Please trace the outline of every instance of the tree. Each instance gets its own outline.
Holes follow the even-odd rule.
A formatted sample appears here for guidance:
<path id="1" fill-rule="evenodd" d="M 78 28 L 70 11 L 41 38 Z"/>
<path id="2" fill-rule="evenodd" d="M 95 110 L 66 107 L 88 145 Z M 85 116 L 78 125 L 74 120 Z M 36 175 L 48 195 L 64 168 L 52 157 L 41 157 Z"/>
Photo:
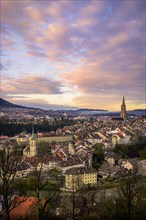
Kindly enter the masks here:
<path id="1" fill-rule="evenodd" d="M 50 143 L 47 143 L 43 141 L 42 141 L 38 143 L 38 156 L 44 156 L 42 155 L 50 153 L 51 149 Z"/>
<path id="2" fill-rule="evenodd" d="M 14 188 L 18 188 L 17 189 L 19 193 L 19 195 L 27 196 L 27 189 L 28 191 L 27 180 L 25 179 L 17 179 L 19 180 L 15 181 Z"/>
<path id="3" fill-rule="evenodd" d="M 144 149 L 140 150 L 139 149 L 139 154 L 141 159 L 146 159 L 146 146 Z"/>
<path id="4" fill-rule="evenodd" d="M 123 180 L 123 184 L 120 187 L 119 196 L 121 200 L 123 203 L 123 212 L 125 212 L 127 219 L 130 220 L 132 217 L 133 212 L 134 208 L 135 205 L 136 207 L 136 204 L 138 196 L 138 186 L 137 182 L 138 182 L 137 176 L 136 176 L 132 174 L 130 175 L 129 173 L 129 175 L 126 179 L 124 176 Z"/>
<path id="5" fill-rule="evenodd" d="M 5 218 L 6 220 L 10 220 L 10 211 L 15 207 L 12 202 L 12 197 L 14 194 L 15 193 L 14 188 L 14 183 L 16 178 L 16 174 L 18 166 L 21 161 L 21 157 L 17 156 L 14 156 L 12 151 L 11 150 L 9 143 L 8 143 L 2 148 L 4 149 L 0 150 L 0 178 L 2 181 L 2 188 L 3 192 L 2 193 L 4 201 L 4 205 L 5 213 L 6 217 Z"/>
<path id="6" fill-rule="evenodd" d="M 99 167 L 102 163 L 104 159 L 104 152 L 102 148 L 102 144 L 96 144 L 95 146 L 94 144 L 93 158 L 93 163 L 92 164 L 93 168 L 98 169 Z"/>
<path id="7" fill-rule="evenodd" d="M 33 179 L 33 190 L 36 192 L 35 195 L 37 198 L 37 211 L 38 219 L 44 219 L 44 216 L 47 214 L 44 212 L 48 212 L 45 210 L 49 209 L 49 211 L 48 213 L 50 214 L 52 209 L 53 209 L 54 204 L 58 198 L 60 193 L 60 190 L 58 185 L 56 184 L 58 183 L 51 182 L 49 179 L 49 170 L 48 172 L 44 172 L 43 167 L 43 161 L 40 161 L 38 164 L 38 160 L 35 160 L 33 166 L 34 166 L 34 170 L 33 175 L 31 178 Z M 45 197 L 43 200 L 42 197 L 40 195 L 43 190 L 45 191 Z M 48 178 L 43 178 L 46 177 Z"/>
<path id="8" fill-rule="evenodd" d="M 81 204 L 80 213 L 82 216 L 86 215 L 84 216 L 88 216 L 95 211 L 96 205 L 97 195 L 94 190 L 91 190 L 90 186 L 86 186 L 88 187 L 82 187 L 79 191 L 79 197 L 81 201 Z"/>
<path id="9" fill-rule="evenodd" d="M 68 176 L 70 176 L 70 180 L 68 186 L 69 192 L 65 193 L 63 193 L 62 198 L 61 206 L 61 210 L 60 212 L 63 217 L 66 217 L 66 219 L 70 219 L 74 220 L 76 217 L 78 210 L 79 212 L 78 199 L 78 191 L 82 184 L 82 182 L 81 178 L 77 175 L 73 175 L 75 174 L 71 175 Z"/>
<path id="10" fill-rule="evenodd" d="M 53 168 L 49 170 L 48 175 L 50 181 L 49 182 L 59 187 L 63 187 L 64 185 L 64 178 L 61 171 L 56 168 Z"/>

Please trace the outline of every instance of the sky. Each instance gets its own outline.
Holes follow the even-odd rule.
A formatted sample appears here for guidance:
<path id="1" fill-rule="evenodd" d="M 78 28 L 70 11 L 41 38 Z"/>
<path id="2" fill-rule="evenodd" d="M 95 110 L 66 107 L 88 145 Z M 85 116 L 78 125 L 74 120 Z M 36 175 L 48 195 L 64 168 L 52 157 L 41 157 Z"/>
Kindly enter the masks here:
<path id="1" fill-rule="evenodd" d="M 146 0 L 40 0 L 1 0 L 1 55 L 1 97 L 13 103 L 28 106 L 39 107 L 45 109 L 69 109 L 82 108 L 103 109 L 111 111 L 119 111 L 124 95 L 126 103 L 127 110 L 146 108 L 145 94 L 146 90 L 146 78 L 145 74 L 146 70 L 146 32 L 145 28 L 146 24 Z"/>

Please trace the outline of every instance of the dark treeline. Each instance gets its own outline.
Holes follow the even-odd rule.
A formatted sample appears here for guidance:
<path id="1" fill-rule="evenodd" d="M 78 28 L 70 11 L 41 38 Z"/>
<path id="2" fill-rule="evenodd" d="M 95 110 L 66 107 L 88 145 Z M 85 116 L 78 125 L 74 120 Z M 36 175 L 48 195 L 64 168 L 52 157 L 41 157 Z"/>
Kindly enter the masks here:
<path id="1" fill-rule="evenodd" d="M 34 122 L 28 122 L 30 121 L 23 123 L 24 122 L 19 123 L 13 122 L 15 121 L 3 120 L 1 118 L 0 123 L 0 134 L 2 135 L 13 136 L 23 131 L 25 131 L 29 133 L 31 133 L 32 129 L 32 123 Z M 63 119 L 61 120 L 55 120 L 52 122 L 46 121 L 39 123 L 35 123 L 35 133 L 38 132 L 46 132 L 55 131 L 59 128 L 63 128 L 65 126 L 70 126 L 76 123 L 72 120 L 67 119 Z"/>
<path id="2" fill-rule="evenodd" d="M 140 141 L 136 143 L 127 144 L 123 145 L 118 145 L 118 143 L 114 150 L 117 153 L 124 158 L 126 157 L 131 158 L 137 158 L 146 159 L 146 139 L 145 136 L 143 141 Z"/>
<path id="3" fill-rule="evenodd" d="M 103 148 L 105 146 L 101 143 L 96 143 L 94 146 L 93 156 L 92 167 L 96 169 L 98 169 L 103 162 L 104 160 L 104 153 Z"/>

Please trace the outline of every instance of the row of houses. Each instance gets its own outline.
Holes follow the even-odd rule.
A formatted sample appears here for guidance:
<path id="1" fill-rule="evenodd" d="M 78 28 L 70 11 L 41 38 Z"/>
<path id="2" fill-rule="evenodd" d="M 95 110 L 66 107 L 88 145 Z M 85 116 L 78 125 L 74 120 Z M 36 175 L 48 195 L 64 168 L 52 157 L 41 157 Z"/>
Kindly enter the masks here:
<path id="1" fill-rule="evenodd" d="M 137 119 L 134 120 L 122 121 L 115 122 L 111 121 L 103 121 L 102 123 L 98 121 L 88 122 L 90 121 L 84 121 L 84 123 L 79 122 L 74 125 L 70 126 L 65 126 L 64 128 L 60 129 L 60 128 L 56 130 L 57 131 L 53 133 L 43 132 L 39 132 L 36 134 L 37 142 L 53 142 L 51 141 L 59 142 L 72 141 L 70 140 L 81 141 L 86 140 L 91 143 L 94 144 L 103 142 L 106 145 L 113 145 L 113 147 L 116 143 L 121 144 L 126 144 L 132 141 L 135 136 L 138 135 L 145 135 L 146 125 L 142 119 L 135 120 Z M 25 134 L 21 134 L 15 137 L 18 143 L 20 143 L 28 141 L 28 136 L 30 135 Z"/>

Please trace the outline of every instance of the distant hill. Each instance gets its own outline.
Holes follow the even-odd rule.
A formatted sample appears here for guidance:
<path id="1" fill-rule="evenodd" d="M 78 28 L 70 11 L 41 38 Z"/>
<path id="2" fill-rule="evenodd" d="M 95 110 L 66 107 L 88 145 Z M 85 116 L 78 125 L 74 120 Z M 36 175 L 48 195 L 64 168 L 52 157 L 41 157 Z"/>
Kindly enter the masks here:
<path id="1" fill-rule="evenodd" d="M 134 110 L 128 111 L 127 114 L 130 115 L 137 116 L 141 115 L 145 115 L 146 117 L 146 109 L 136 109 Z"/>
<path id="2" fill-rule="evenodd" d="M 4 107 L 13 108 L 28 108 L 20 105 L 13 104 L 1 98 L 0 99 L 0 107 Z"/>
<path id="3" fill-rule="evenodd" d="M 77 114 L 81 115 L 79 114 L 95 115 L 112 116 L 119 116 L 120 114 L 120 112 L 111 112 L 106 110 L 100 109 L 90 109 L 84 108 L 86 109 L 69 110 L 56 110 L 56 112 L 68 112 L 70 114 Z M 45 110 L 33 107 L 27 107 L 11 103 L 1 98 L 0 99 L 0 107 L 3 108 L 1 107 L 12 108 L 18 108 L 36 110 L 34 111 L 38 110 L 41 110 L 47 112 L 47 110 Z M 133 110 L 127 111 L 128 116 L 133 116 L 146 115 L 146 109 L 137 109 Z"/>
<path id="4" fill-rule="evenodd" d="M 103 111 L 104 112 L 108 110 L 98 109 L 90 109 L 84 108 L 86 109 L 79 109 L 75 110 L 76 112 L 80 111 L 78 112 L 89 111 L 94 111 L 92 112 L 97 111 Z"/>

